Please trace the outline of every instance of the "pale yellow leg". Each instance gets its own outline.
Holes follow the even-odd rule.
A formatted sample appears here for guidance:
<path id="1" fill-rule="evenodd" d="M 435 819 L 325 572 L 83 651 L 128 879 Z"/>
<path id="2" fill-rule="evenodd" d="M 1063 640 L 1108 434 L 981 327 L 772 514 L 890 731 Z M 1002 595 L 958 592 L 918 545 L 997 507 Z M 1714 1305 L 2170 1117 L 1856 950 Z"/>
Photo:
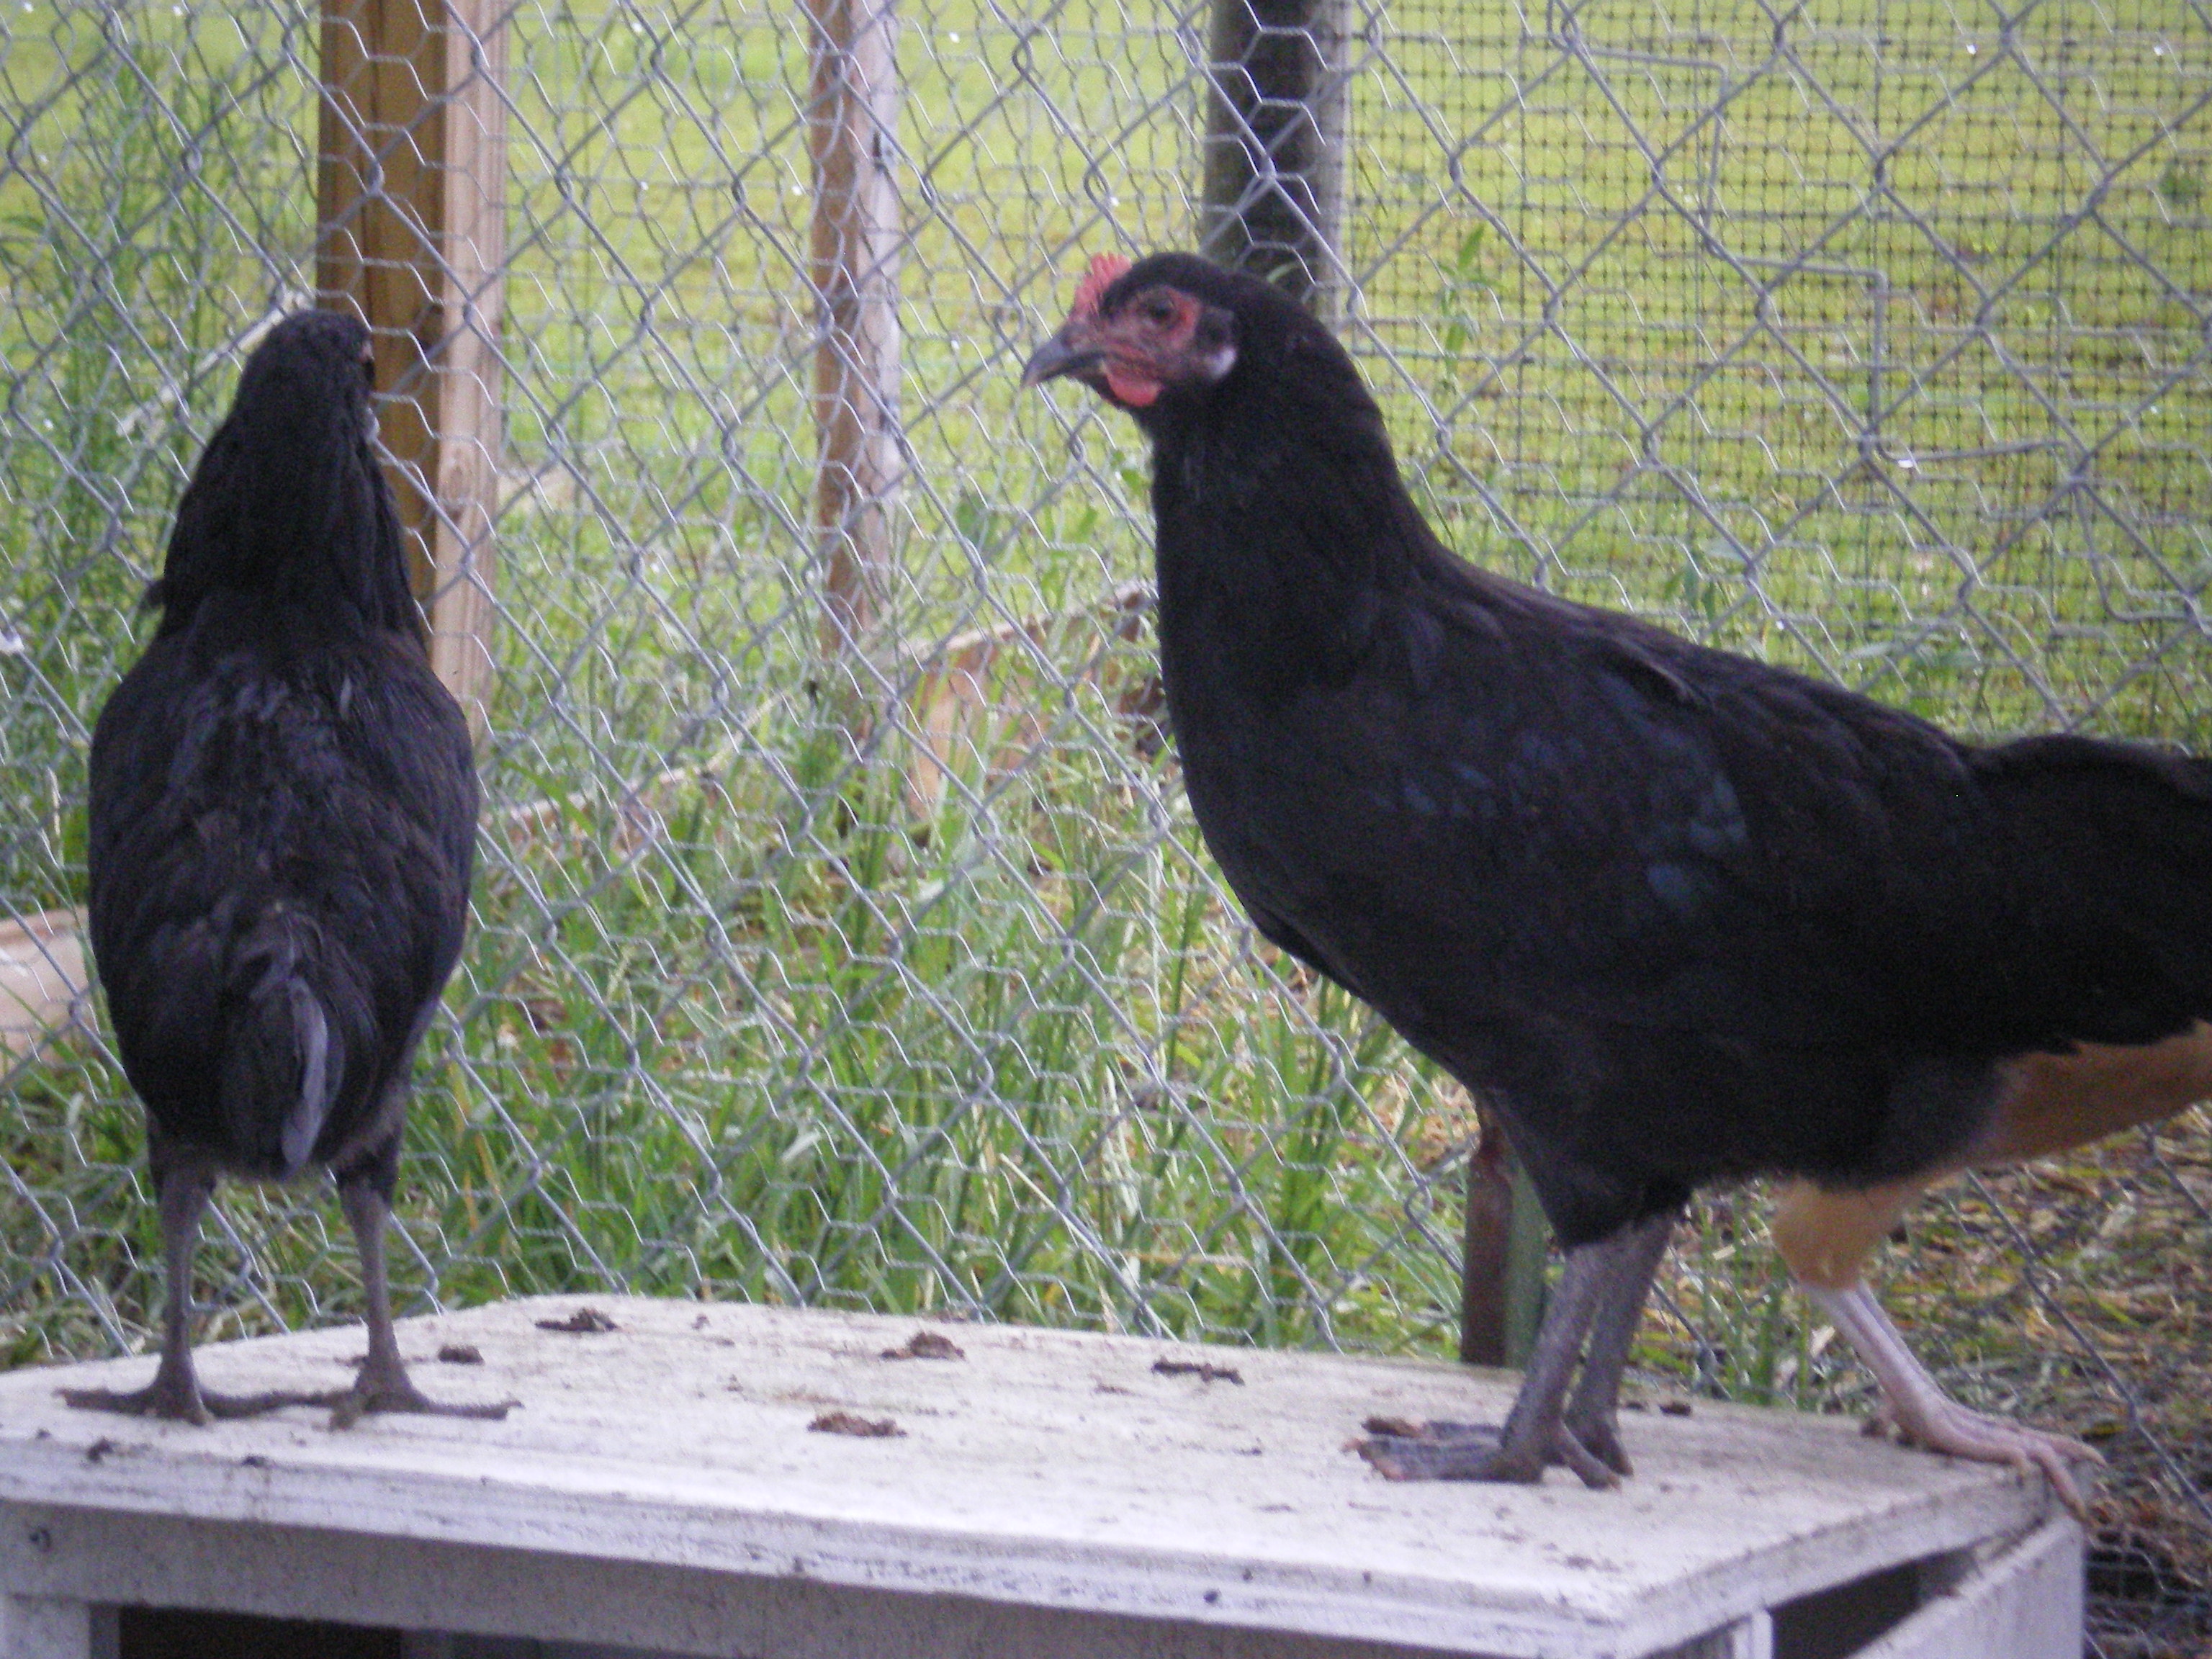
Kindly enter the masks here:
<path id="1" fill-rule="evenodd" d="M 2060 1499 L 2079 1517 L 2087 1517 L 2083 1502 L 2069 1466 L 2070 1459 L 2102 1463 L 2095 1450 L 2080 1443 L 1975 1413 L 1948 1397 L 1915 1356 L 1861 1279 L 1866 1257 L 1933 1177 L 1859 1191 L 1826 1191 L 1808 1183 L 1796 1183 L 1784 1192 L 1773 1226 L 1774 1239 L 1801 1287 L 1827 1316 L 1877 1379 L 1888 1419 L 1905 1437 L 1933 1451 L 2043 1470 Z"/>

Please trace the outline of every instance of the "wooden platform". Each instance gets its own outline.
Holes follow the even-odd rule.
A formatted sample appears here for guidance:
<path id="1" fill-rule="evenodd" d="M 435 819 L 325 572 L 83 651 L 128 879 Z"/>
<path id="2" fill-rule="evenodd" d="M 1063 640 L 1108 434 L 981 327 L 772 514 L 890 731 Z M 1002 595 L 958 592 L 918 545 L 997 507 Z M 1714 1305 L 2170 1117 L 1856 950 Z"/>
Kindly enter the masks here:
<path id="1" fill-rule="evenodd" d="M 74 1411 L 55 1396 L 62 1382 L 136 1386 L 151 1375 L 150 1358 L 0 1375 L 0 1644 L 22 1659 L 84 1659 L 113 1639 L 103 1604 L 222 1608 L 428 1632 L 524 1636 L 672 1653 L 763 1656 L 1361 1656 L 1435 1651 L 1524 1659 L 1869 1653 L 1882 1659 L 2071 1659 L 2080 1650 L 2080 1538 L 2036 1478 L 1869 1441 L 1850 1422 L 1711 1406 L 1626 1418 L 1638 1475 L 1618 1492 L 1589 1492 L 1558 1471 L 1540 1488 L 1386 1483 L 1346 1447 L 1369 1413 L 1498 1421 L 1514 1379 L 1445 1365 L 1181 1346 L 1164 1341 L 684 1302 L 562 1297 L 403 1322 L 400 1337 L 421 1387 L 444 1399 L 520 1401 L 506 1422 L 381 1417 L 337 1433 L 310 1409 L 201 1429 Z M 204 1348 L 204 1381 L 225 1391 L 341 1385 L 362 1335 L 339 1329 Z M 951 1340 L 963 1358 L 887 1358 L 924 1328 Z M 613 1331 L 549 1330 L 587 1306 L 611 1318 Z M 1838 1647 L 1851 1619 L 1883 1635 Z M 457 1345 L 475 1348 L 482 1364 L 439 1363 Z M 418 1634 L 409 1652 L 466 1652 Z M 881 1437 L 833 1431 L 890 1422 Z"/>

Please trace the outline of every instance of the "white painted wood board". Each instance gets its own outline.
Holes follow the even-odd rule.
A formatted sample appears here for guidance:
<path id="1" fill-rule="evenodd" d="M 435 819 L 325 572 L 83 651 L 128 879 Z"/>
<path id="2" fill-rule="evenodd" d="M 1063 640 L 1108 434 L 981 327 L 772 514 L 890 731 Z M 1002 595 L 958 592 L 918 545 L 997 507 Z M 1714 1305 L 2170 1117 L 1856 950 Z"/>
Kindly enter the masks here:
<path id="1" fill-rule="evenodd" d="M 82 935 L 83 918 L 75 911 L 49 911 L 19 919 L 0 917 L 0 1049 L 25 1052 L 54 1028 L 65 1024 L 88 984 Z"/>
<path id="2" fill-rule="evenodd" d="M 1538 1488 L 1386 1483 L 1347 1449 L 1369 1413 L 1498 1421 L 1516 1379 L 1445 1364 L 1181 1345 L 1135 1338 L 689 1302 L 569 1296 L 402 1322 L 402 1345 L 426 1390 L 453 1400 L 514 1397 L 523 1403 L 504 1423 L 390 1416 L 333 1434 L 314 1410 L 199 1429 L 68 1410 L 54 1395 L 61 1382 L 136 1386 L 151 1375 L 151 1358 L 0 1375 L 0 1502 L 508 1551 L 826 1587 L 1498 1656 L 1594 1659 L 1663 1650 L 1797 1595 L 1893 1565 L 2030 1531 L 2050 1512 L 2041 1479 L 1869 1441 L 1850 1422 L 1697 1403 L 1691 1417 L 1630 1413 L 1624 1435 L 1639 1474 L 1617 1492 L 1589 1492 L 1557 1471 Z M 203 1348 L 204 1379 L 224 1390 L 335 1386 L 362 1339 L 344 1328 Z M 808 1431 L 818 1413 L 894 1419 L 902 1435 L 872 1439 Z M 963 1360 L 882 1358 L 925 1325 L 962 1346 Z M 615 1333 L 580 1336 L 538 1328 L 588 1304 L 615 1319 Z M 1242 1382 L 1155 1373 L 1158 1358 L 1233 1367 Z M 437 1364 L 441 1344 L 474 1345 L 483 1365 Z"/>
<path id="3" fill-rule="evenodd" d="M 1998 1554 L 1954 1592 L 1935 1599 L 1863 1650 L 1854 1659 L 2076 1659 L 2082 1650 L 2084 1600 L 2081 1532 L 2071 1519 L 2061 1513 L 2014 1547 Z"/>
<path id="4" fill-rule="evenodd" d="M 0 1659 L 93 1659 L 95 1650 L 95 1616 L 91 1608 L 80 1601 L 0 1594 Z"/>

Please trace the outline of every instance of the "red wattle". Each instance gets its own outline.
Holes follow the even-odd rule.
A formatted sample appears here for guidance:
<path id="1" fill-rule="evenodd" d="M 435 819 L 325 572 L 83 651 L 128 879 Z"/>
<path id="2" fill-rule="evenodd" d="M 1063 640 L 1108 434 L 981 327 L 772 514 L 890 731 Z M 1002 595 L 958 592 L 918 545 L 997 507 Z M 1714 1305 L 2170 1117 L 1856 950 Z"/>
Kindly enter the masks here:
<path id="1" fill-rule="evenodd" d="M 1162 386 L 1156 380 L 1127 375 L 1109 365 L 1104 372 L 1109 390 L 1117 401 L 1130 407 L 1146 407 L 1155 402 L 1160 394 Z"/>

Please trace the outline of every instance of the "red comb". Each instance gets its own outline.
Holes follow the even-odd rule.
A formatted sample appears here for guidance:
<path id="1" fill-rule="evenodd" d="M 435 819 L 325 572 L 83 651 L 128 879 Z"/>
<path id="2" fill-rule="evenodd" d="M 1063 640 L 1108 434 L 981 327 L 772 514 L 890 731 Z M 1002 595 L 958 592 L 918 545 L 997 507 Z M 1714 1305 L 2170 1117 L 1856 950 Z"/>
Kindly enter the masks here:
<path id="1" fill-rule="evenodd" d="M 1131 267 L 1131 260 L 1118 255 L 1099 255 L 1091 259 L 1087 274 L 1079 283 L 1075 295 L 1072 315 L 1079 317 L 1094 315 L 1107 289 Z"/>

